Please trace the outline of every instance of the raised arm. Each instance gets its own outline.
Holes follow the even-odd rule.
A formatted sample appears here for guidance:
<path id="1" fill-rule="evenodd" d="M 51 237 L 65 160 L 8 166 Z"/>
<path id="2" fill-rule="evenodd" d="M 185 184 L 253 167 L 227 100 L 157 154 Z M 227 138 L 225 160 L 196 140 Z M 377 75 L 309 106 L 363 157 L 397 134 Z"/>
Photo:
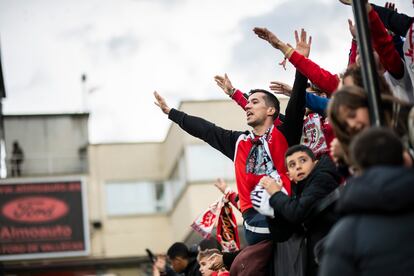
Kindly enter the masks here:
<path id="1" fill-rule="evenodd" d="M 287 107 L 286 107 L 284 123 L 278 127 L 279 129 L 285 136 L 289 146 L 296 145 L 300 143 L 301 136 L 302 134 L 303 122 L 305 111 L 305 105 L 306 101 L 305 96 L 306 90 L 307 78 L 303 75 L 297 70 L 296 72 L 294 84 L 291 96 L 288 103 Z"/>
<path id="2" fill-rule="evenodd" d="M 213 184 L 220 190 L 221 194 L 222 192 L 234 207 L 236 207 L 240 212 L 239 202 L 239 198 L 238 193 L 234 192 L 231 188 L 227 186 L 226 182 L 221 178 L 218 178 L 216 182 Z"/>
<path id="3" fill-rule="evenodd" d="M 290 97 L 292 92 L 292 87 L 289 85 L 285 83 L 278 81 L 271 81 L 271 83 L 269 87 L 275 94 L 279 94 L 284 95 Z"/>
<path id="4" fill-rule="evenodd" d="M 289 58 L 293 51 L 293 49 L 290 45 L 285 43 L 281 40 L 273 33 L 266 28 L 255 27 L 253 30 L 256 35 L 260 38 L 266 41 L 276 49 L 280 50 L 285 56 L 287 58 Z"/>
<path id="5" fill-rule="evenodd" d="M 285 119 L 283 124 L 279 126 L 279 130 L 283 133 L 287 140 L 289 147 L 300 143 L 301 135 L 302 137 L 303 120 L 305 112 L 305 107 L 306 101 L 305 96 L 307 84 L 307 78 L 297 70 L 296 72 L 294 84 L 292 90 L 291 96 L 287 105 L 285 113 Z M 311 40 L 307 41 L 307 37 L 306 32 L 302 29 L 300 38 L 295 30 L 296 47 L 295 51 L 303 53 L 305 55 L 309 55 L 310 50 Z"/>
<path id="6" fill-rule="evenodd" d="M 306 92 L 306 107 L 324 117 L 326 117 L 326 112 L 327 106 L 329 102 L 329 99 L 316 95 L 313 93 Z"/>
<path id="7" fill-rule="evenodd" d="M 394 45 L 392 36 L 388 34 L 388 33 L 385 27 L 377 13 L 369 3 L 367 6 L 368 16 L 373 42 L 373 46 L 379 56 L 381 63 L 384 67 L 393 77 L 397 79 L 401 79 L 404 75 L 404 64 L 399 54 Z"/>
<path id="8" fill-rule="evenodd" d="M 308 108 L 314 112 L 315 112 L 324 117 L 327 115 L 325 113 L 329 99 L 327 98 L 316 95 L 314 93 L 306 92 L 306 103 L 305 107 Z M 274 93 L 284 95 L 290 97 L 292 92 L 292 87 L 282 82 L 276 81 L 272 81 L 270 87 L 270 88 Z"/>
<path id="9" fill-rule="evenodd" d="M 377 13 L 388 32 L 392 36 L 394 45 L 401 58 L 404 59 L 404 54 L 403 49 L 404 41 L 402 38 L 407 34 L 411 25 L 414 20 L 414 18 L 406 15 L 398 13 L 397 9 L 394 4 L 396 3 L 386 2 L 384 7 L 378 6 L 371 4 L 371 6 Z"/>
<path id="10" fill-rule="evenodd" d="M 243 92 L 239 90 L 234 88 L 227 74 L 223 76 L 216 75 L 214 78 L 217 84 L 224 92 L 227 95 L 231 98 L 240 106 L 245 110 L 245 106 L 246 106 L 248 101 L 247 100 L 244 96 Z"/>
<path id="11" fill-rule="evenodd" d="M 275 35 L 265 28 L 254 28 L 254 32 L 261 38 L 269 42 L 274 48 L 279 49 L 292 64 L 305 76 L 313 83 L 321 89 L 325 91 L 329 94 L 332 94 L 337 88 L 340 82 L 340 80 L 338 76 L 327 71 L 323 69 L 318 65 L 309 59 L 307 57 L 306 53 L 302 52 L 294 51 L 290 46 L 279 39 Z M 306 36 L 306 32 L 302 28 L 301 36 L 304 35 Z M 294 37 L 298 37 L 297 32 L 296 32 Z M 311 45 L 311 37 L 308 44 Z"/>
<path id="12" fill-rule="evenodd" d="M 241 107 L 245 110 L 245 108 L 248 102 L 248 100 L 243 92 L 233 87 L 230 80 L 227 75 L 226 73 L 223 77 L 218 75 L 214 77 L 215 80 L 217 84 L 224 92 L 226 94 L 233 100 Z M 283 115 L 278 117 L 275 121 L 275 125 L 277 126 L 281 124 L 282 122 L 280 117 L 283 117 Z"/>
<path id="13" fill-rule="evenodd" d="M 293 52 L 289 60 L 296 68 L 298 70 L 310 80 L 314 84 L 324 91 L 329 95 L 332 95 L 337 89 L 340 83 L 340 79 L 337 74 L 333 74 L 326 70 L 322 68 L 317 64 L 311 60 L 296 52 Z"/>
<path id="14" fill-rule="evenodd" d="M 324 117 L 326 116 L 326 109 L 329 102 L 329 99 L 325 97 L 318 96 L 313 93 L 306 91 L 306 103 L 305 107 L 315 112 Z M 282 82 L 274 81 L 272 81 L 270 87 L 270 88 L 275 94 L 279 94 L 284 95 L 288 97 L 290 97 L 292 92 L 292 87 Z"/>
<path id="15" fill-rule="evenodd" d="M 351 19 L 348 19 L 348 25 L 350 33 L 352 37 L 352 41 L 350 50 L 349 54 L 348 67 L 353 66 L 356 62 L 357 51 L 356 32 L 356 28 Z"/>
<path id="16" fill-rule="evenodd" d="M 414 18 L 404 14 L 398 13 L 396 9 L 388 7 L 384 7 L 371 4 L 372 8 L 376 11 L 384 25 L 386 29 L 392 31 L 393 33 L 402 37 L 405 37 L 410 27 L 414 20 Z"/>
<path id="17" fill-rule="evenodd" d="M 234 159 L 235 148 L 238 137 L 242 134 L 242 132 L 227 130 L 217 126 L 210 122 L 201 118 L 189 115 L 173 108 L 169 108 L 165 100 L 157 92 L 153 92 L 156 100 L 155 104 L 160 107 L 163 112 L 168 115 L 168 118 L 180 126 L 185 132 L 204 141 L 214 148 L 218 150 L 232 160 Z"/>
<path id="18" fill-rule="evenodd" d="M 171 110 L 171 109 L 168 105 L 163 97 L 156 91 L 153 92 L 155 99 L 154 103 L 159 107 L 164 114 L 168 115 Z"/>

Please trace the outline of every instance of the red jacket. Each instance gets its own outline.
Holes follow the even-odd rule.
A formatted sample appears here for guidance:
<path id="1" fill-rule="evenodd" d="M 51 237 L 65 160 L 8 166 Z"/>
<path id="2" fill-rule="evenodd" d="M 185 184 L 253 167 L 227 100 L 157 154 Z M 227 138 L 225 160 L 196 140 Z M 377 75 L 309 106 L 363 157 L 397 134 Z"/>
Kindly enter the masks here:
<path id="1" fill-rule="evenodd" d="M 296 68 L 298 70 L 304 75 L 309 78 L 309 80 L 319 88 L 325 92 L 329 95 L 336 91 L 340 81 L 339 77 L 322 68 L 311 60 L 298 53 L 294 51 L 289 59 L 289 60 Z"/>
<path id="2" fill-rule="evenodd" d="M 251 202 L 250 193 L 259 182 L 264 175 L 259 175 L 248 173 L 246 173 L 246 161 L 253 144 L 251 135 L 243 134 L 240 135 L 236 145 L 236 149 L 234 161 L 236 181 L 239 197 L 240 208 L 242 212 L 253 207 Z M 291 191 L 290 181 L 286 173 L 287 172 L 284 160 L 284 155 L 288 148 L 288 144 L 284 135 L 280 132 L 276 126 L 274 126 L 268 140 L 269 151 L 270 151 L 274 166 L 280 176 L 284 186 L 289 195 Z"/>

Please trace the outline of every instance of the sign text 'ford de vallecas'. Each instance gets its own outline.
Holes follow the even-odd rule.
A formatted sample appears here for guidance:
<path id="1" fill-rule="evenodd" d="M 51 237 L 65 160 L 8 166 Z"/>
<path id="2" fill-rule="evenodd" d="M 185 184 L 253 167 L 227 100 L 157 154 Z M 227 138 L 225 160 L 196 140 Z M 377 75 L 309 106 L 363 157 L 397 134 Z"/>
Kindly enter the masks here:
<path id="1" fill-rule="evenodd" d="M 11 182 L 3 181 L 0 185 L 0 260 L 11 260 L 44 258 L 78 256 L 87 255 L 89 251 L 89 242 L 85 201 L 83 182 L 79 180 L 58 180 L 37 182 L 23 180 L 19 182 Z"/>

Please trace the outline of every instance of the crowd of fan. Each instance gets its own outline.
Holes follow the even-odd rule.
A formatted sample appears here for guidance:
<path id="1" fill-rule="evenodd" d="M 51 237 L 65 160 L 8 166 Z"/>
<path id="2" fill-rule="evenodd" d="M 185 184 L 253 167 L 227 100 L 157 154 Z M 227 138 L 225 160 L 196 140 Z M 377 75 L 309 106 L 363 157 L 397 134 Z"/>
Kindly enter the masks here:
<path id="1" fill-rule="evenodd" d="M 227 74 L 214 77 L 218 86 L 246 111 L 246 120 L 252 131 L 234 131 L 221 128 L 208 121 L 169 107 L 164 99 L 154 91 L 156 103 L 169 118 L 189 134 L 201 139 L 231 159 L 234 163 L 237 192 L 237 203 L 233 203 L 242 214 L 245 239 L 248 245 L 243 249 L 232 252 L 223 252 L 220 244 L 209 239 L 200 243 L 198 250 L 189 250 L 184 243 L 175 243 L 168 249 L 167 257 L 158 256 L 154 265 L 154 275 L 279 275 L 412 275 L 414 271 L 414 213 L 414 108 L 414 18 L 397 12 L 393 4 L 388 3 L 383 7 L 367 2 L 366 8 L 379 86 L 379 101 L 384 117 L 383 127 L 372 127 L 367 91 L 364 87 L 355 26 L 352 21 L 348 22 L 352 40 L 348 65 L 341 74 L 330 73 L 309 57 L 312 40 L 304 29 L 295 32 L 296 47 L 291 47 L 266 28 L 254 28 L 253 32 L 284 55 L 283 66 L 288 61 L 297 69 L 293 86 L 276 81 L 271 81 L 270 90 L 256 89 L 247 94 L 235 88 Z M 284 114 L 275 94 L 282 94 L 290 97 Z M 348 6 L 351 1 L 339 0 Z M 222 193 L 228 190 L 218 185 Z M 168 257 L 171 267 L 167 263 Z"/>

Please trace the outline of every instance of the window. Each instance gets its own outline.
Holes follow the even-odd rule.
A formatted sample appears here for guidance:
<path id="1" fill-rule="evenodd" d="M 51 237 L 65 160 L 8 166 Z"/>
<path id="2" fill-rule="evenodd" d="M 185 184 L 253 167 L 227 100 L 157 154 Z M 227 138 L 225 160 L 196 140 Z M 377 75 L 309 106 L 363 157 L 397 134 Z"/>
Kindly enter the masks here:
<path id="1" fill-rule="evenodd" d="M 234 179 L 234 171 L 233 162 L 228 158 L 218 151 L 211 147 L 207 145 L 188 145 L 185 151 L 187 168 L 186 173 L 187 171 L 188 181 L 197 181 L 214 180 L 218 178 Z"/>
<path id="2" fill-rule="evenodd" d="M 111 216 L 121 215 L 142 214 L 146 214 L 153 213 L 165 210 L 164 197 L 164 185 L 151 182 L 114 182 L 106 184 L 106 200 L 107 214 Z"/>
<path id="3" fill-rule="evenodd" d="M 185 166 L 185 162 L 183 156 L 181 156 L 178 161 L 169 178 L 165 183 L 165 191 L 166 197 L 165 196 L 166 203 L 166 207 L 169 208 L 167 209 L 172 208 L 174 202 L 179 196 L 183 190 L 186 184 Z"/>
<path id="4" fill-rule="evenodd" d="M 207 145 L 187 145 L 184 154 L 179 158 L 169 178 L 163 183 L 158 183 L 147 181 L 113 182 L 106 184 L 106 202 L 107 214 L 112 216 L 148 214 L 170 210 L 175 202 L 184 190 L 187 182 L 202 181 L 213 181 L 219 177 L 227 179 L 234 179 L 234 170 L 232 161 L 216 150 Z"/>

